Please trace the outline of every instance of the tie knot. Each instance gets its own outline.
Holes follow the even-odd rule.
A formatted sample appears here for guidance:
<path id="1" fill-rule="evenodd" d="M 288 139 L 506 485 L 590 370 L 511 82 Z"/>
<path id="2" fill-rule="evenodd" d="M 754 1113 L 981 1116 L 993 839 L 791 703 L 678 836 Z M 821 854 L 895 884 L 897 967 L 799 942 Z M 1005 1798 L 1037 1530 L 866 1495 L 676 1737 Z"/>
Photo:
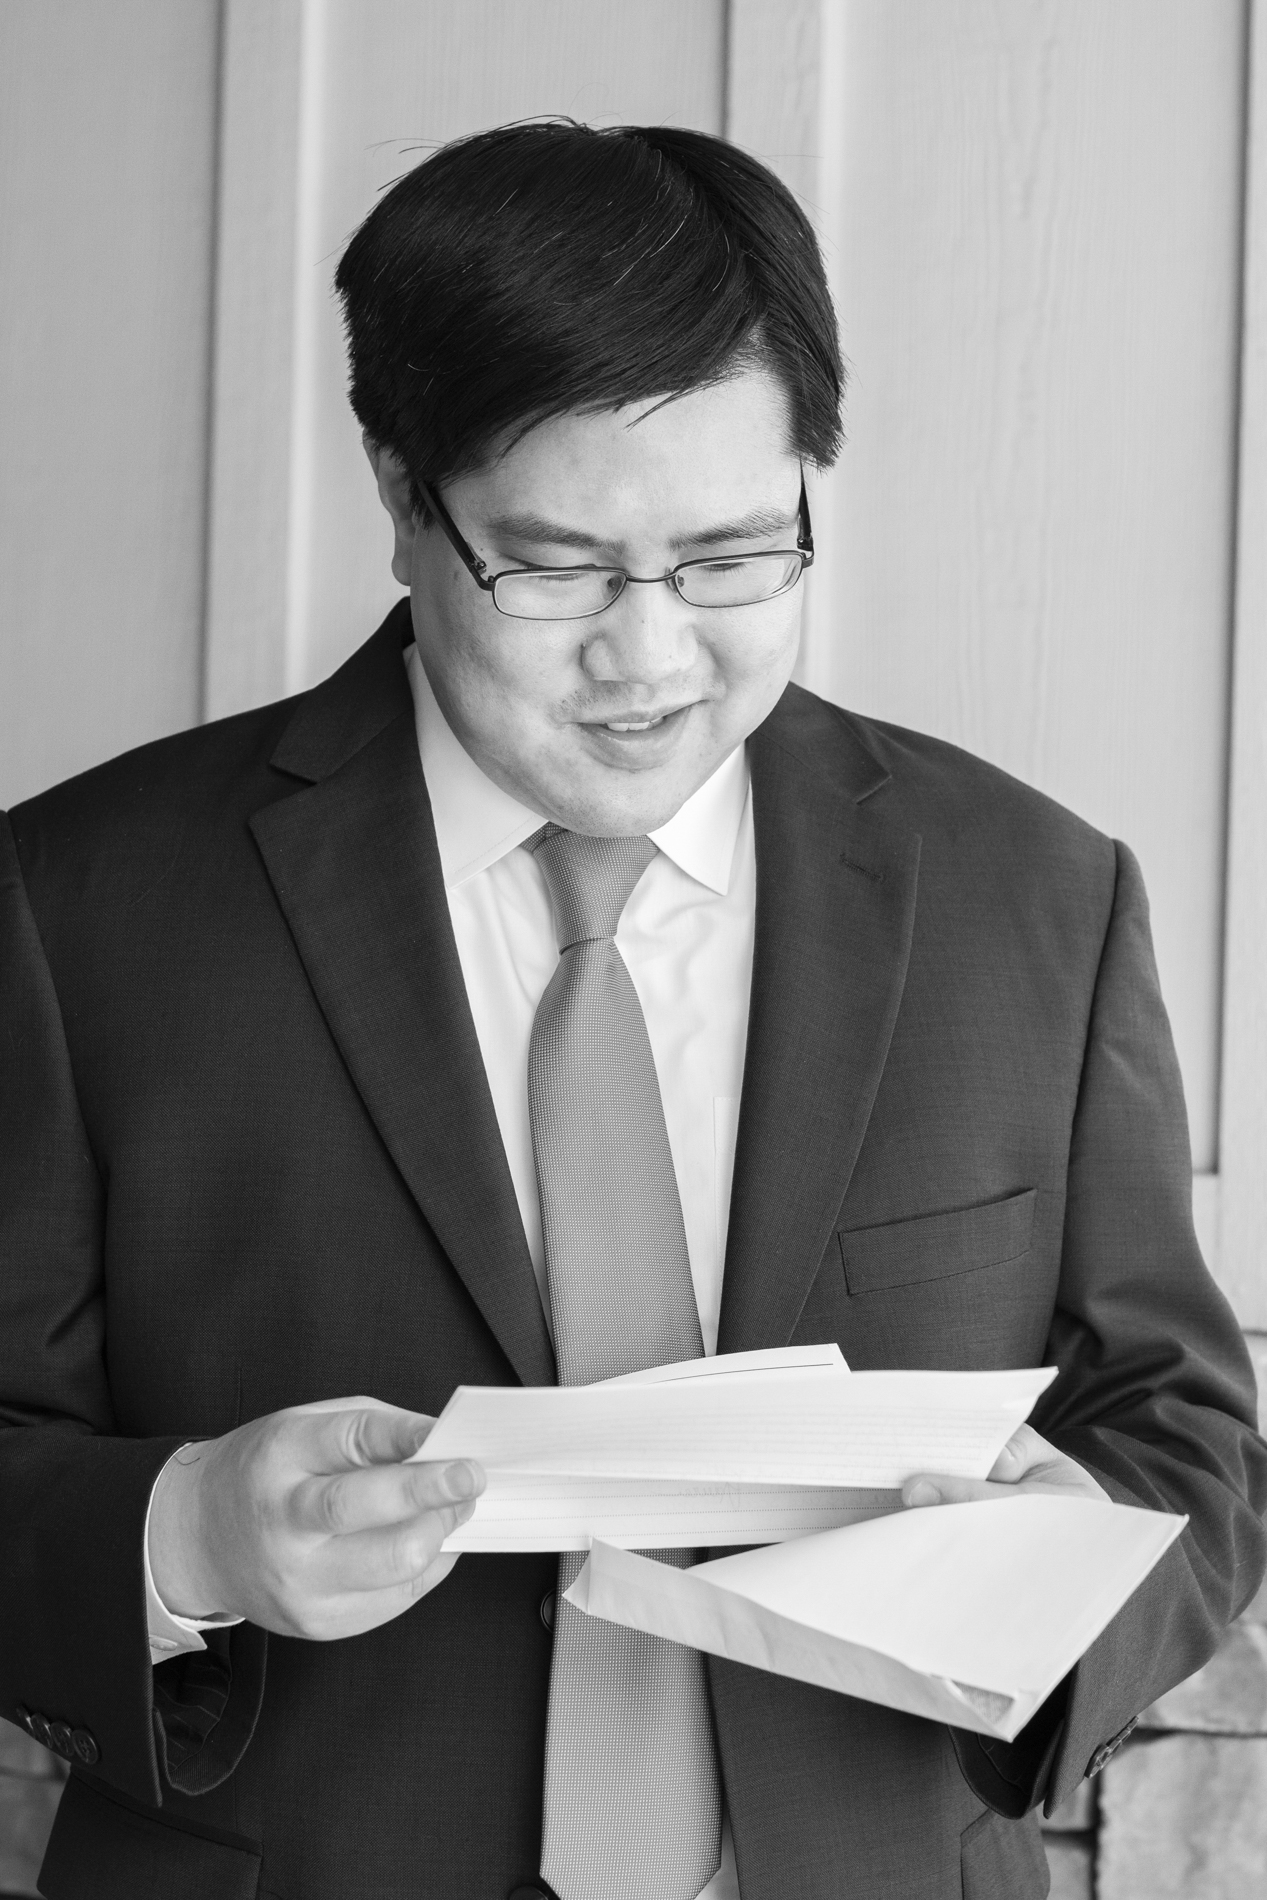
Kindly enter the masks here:
<path id="1" fill-rule="evenodd" d="M 576 833 L 548 824 L 526 842 L 544 873 L 554 909 L 561 953 L 581 941 L 614 937 L 624 906 L 657 848 L 646 835 L 599 837 Z"/>

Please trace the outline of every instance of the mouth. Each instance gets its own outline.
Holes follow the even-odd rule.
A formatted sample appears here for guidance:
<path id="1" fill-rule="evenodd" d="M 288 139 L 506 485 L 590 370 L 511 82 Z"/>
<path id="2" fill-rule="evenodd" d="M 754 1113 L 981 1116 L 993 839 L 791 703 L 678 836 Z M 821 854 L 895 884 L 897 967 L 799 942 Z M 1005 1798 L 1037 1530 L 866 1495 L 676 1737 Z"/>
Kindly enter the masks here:
<path id="1" fill-rule="evenodd" d="M 614 718 L 582 721 L 578 727 L 593 755 L 607 764 L 623 770 L 648 770 L 664 764 L 675 754 L 698 702 L 692 701 L 658 711 L 629 710 Z"/>
<path id="2" fill-rule="evenodd" d="M 686 704 L 668 708 L 659 713 L 640 713 L 594 722 L 585 722 L 591 731 L 604 731 L 619 735 L 640 734 L 655 731 L 674 721 L 678 720 L 690 709 L 691 701 Z"/>

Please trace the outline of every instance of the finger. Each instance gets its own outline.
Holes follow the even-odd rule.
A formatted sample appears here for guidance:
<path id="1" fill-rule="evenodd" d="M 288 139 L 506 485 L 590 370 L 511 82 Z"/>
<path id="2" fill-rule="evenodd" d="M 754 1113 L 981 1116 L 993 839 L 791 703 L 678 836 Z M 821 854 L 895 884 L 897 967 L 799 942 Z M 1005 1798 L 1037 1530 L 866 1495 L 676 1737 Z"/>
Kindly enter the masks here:
<path id="1" fill-rule="evenodd" d="M 425 1441 L 434 1422 L 430 1416 L 376 1403 L 346 1403 L 328 1410 L 307 1412 L 294 1422 L 302 1445 L 300 1456 L 303 1467 L 314 1473 L 328 1473 L 383 1464 L 401 1463 L 413 1456 Z"/>
<path id="2" fill-rule="evenodd" d="M 414 1588 L 440 1555 L 443 1541 L 470 1518 L 475 1509 L 474 1501 L 444 1505 L 401 1523 L 327 1540 L 315 1550 L 304 1568 L 304 1588 L 317 1595 L 333 1597 L 375 1592 L 402 1587 Z"/>
<path id="3" fill-rule="evenodd" d="M 354 1395 L 313 1401 L 291 1408 L 292 1414 L 309 1415 L 324 1414 L 341 1410 L 373 1410 L 388 1411 L 397 1409 L 386 1402 L 368 1395 Z"/>
<path id="4" fill-rule="evenodd" d="M 991 1480 L 1006 1483 L 1015 1483 L 1038 1464 L 1050 1458 L 1052 1450 L 1032 1427 L 1023 1424 L 1015 1431 L 1001 1450 L 988 1475 Z"/>
<path id="5" fill-rule="evenodd" d="M 982 1480 L 966 1479 L 942 1475 L 922 1475 L 909 1478 L 901 1488 L 902 1504 L 911 1509 L 946 1503 L 981 1501 L 1015 1495 L 1012 1485 Z"/>
<path id="6" fill-rule="evenodd" d="M 296 1484 L 289 1498 L 289 1522 L 299 1532 L 341 1536 L 400 1523 L 445 1505 L 474 1499 L 484 1490 L 486 1481 L 483 1469 L 472 1461 L 462 1460 L 446 1463 L 393 1464 L 351 1469 L 328 1476 L 311 1477 Z"/>

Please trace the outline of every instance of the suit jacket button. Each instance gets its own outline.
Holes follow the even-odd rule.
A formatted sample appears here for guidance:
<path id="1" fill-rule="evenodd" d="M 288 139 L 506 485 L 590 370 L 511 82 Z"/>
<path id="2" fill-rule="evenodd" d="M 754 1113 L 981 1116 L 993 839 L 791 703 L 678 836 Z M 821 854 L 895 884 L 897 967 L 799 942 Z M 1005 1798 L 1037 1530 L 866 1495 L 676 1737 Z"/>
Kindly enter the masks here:
<path id="1" fill-rule="evenodd" d="M 31 1711 L 23 1704 L 19 1703 L 15 1707 L 15 1714 L 18 1724 L 29 1734 L 33 1733 Z"/>
<path id="2" fill-rule="evenodd" d="M 544 1628 L 549 1632 L 553 1630 L 556 1611 L 556 1593 L 552 1590 L 545 1593 L 541 1600 L 539 1608 L 540 1619 Z"/>
<path id="3" fill-rule="evenodd" d="M 52 1747 L 48 1722 L 40 1711 L 31 1711 L 27 1725 L 30 1733 L 40 1744 L 46 1747 Z"/>
<path id="4" fill-rule="evenodd" d="M 71 1739 L 74 1756 L 80 1762 L 89 1767 L 96 1765 L 100 1759 L 100 1752 L 97 1744 L 91 1733 L 85 1729 L 80 1728 L 73 1731 Z"/>
<path id="5" fill-rule="evenodd" d="M 70 1726 L 61 1720 L 49 1724 L 49 1742 L 55 1753 L 68 1762 L 72 1757 L 72 1732 Z"/>
<path id="6" fill-rule="evenodd" d="M 1138 1718 L 1132 1718 L 1115 1736 L 1097 1748 L 1088 1764 L 1086 1773 L 1089 1778 L 1099 1774 L 1133 1732 L 1138 1724 Z"/>

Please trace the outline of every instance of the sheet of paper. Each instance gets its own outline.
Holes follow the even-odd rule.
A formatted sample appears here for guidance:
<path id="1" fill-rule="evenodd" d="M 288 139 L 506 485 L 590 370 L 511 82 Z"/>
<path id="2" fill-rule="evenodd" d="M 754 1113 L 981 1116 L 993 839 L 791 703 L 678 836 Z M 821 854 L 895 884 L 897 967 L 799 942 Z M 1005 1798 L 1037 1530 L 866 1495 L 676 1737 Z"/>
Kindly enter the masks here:
<path id="1" fill-rule="evenodd" d="M 482 1463 L 489 1481 L 472 1519 L 445 1542 L 449 1551 L 585 1549 L 595 1537 L 626 1548 L 701 1548 L 780 1541 L 864 1521 L 895 1508 L 901 1480 L 921 1469 L 984 1477 L 1003 1443 L 1054 1375 L 1053 1368 L 999 1373 L 850 1373 L 835 1345 L 722 1356 L 579 1388 L 458 1388 L 418 1456 L 425 1461 L 469 1456 Z"/>
<path id="2" fill-rule="evenodd" d="M 800 1484 L 893 1489 L 918 1470 L 984 1478 L 1000 1448 L 1055 1375 L 1055 1368 L 994 1372 L 854 1372 L 842 1377 L 827 1368 L 771 1369 L 749 1375 L 564 1387 L 458 1387 L 417 1456 L 427 1461 L 471 1456 L 490 1470 L 546 1475 L 670 1479 L 717 1484 Z"/>
<path id="3" fill-rule="evenodd" d="M 900 1491 L 809 1486 L 712 1485 L 644 1479 L 574 1478 L 493 1471 L 472 1519 L 444 1541 L 444 1551 L 587 1550 L 596 1537 L 627 1549 L 701 1549 L 782 1541 L 865 1520 L 900 1507 Z"/>
<path id="4" fill-rule="evenodd" d="M 677 1381 L 741 1376 L 774 1371 L 791 1371 L 812 1369 L 843 1373 L 849 1370 L 838 1345 L 832 1342 L 821 1345 L 758 1350 L 706 1357 L 637 1371 L 601 1382 L 605 1386 L 656 1384 Z"/>
<path id="5" fill-rule="evenodd" d="M 597 1541 L 568 1598 L 589 1613 L 785 1675 L 1011 1741 L 1153 1567 L 1186 1523 L 1185 1518 L 1077 1498 L 1021 1498 L 911 1510 L 707 1563 L 683 1572 Z"/>
<path id="6" fill-rule="evenodd" d="M 475 1517 L 446 1540 L 445 1551 L 587 1550 L 596 1536 L 628 1549 L 709 1548 L 779 1541 L 866 1519 L 899 1506 L 900 1493 L 808 1486 L 712 1485 L 670 1480 L 658 1485 L 650 1478 L 623 1479 L 540 1475 L 492 1470 Z M 811 1371 L 839 1376 L 849 1371 L 837 1344 L 718 1355 L 639 1371 L 601 1383 L 608 1385 L 644 1385 L 691 1380 L 750 1377 L 776 1371 Z"/>

